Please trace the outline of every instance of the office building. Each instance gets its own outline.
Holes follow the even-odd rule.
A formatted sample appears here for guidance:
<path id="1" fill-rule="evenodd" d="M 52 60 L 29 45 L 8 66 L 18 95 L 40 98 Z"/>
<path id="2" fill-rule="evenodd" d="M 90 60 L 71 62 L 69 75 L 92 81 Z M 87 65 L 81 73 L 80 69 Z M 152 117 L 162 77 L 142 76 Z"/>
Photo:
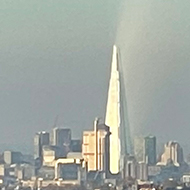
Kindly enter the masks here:
<path id="1" fill-rule="evenodd" d="M 152 179 L 159 175 L 161 171 L 161 167 L 156 165 L 157 166 L 148 166 L 148 174 L 149 178 L 153 178 Z"/>
<path id="2" fill-rule="evenodd" d="M 50 181 L 54 180 L 55 176 L 55 170 L 54 166 L 50 167 L 51 166 L 43 166 L 38 170 L 37 175 L 39 179 L 40 179 L 40 178 L 44 180 L 52 180 Z"/>
<path id="3" fill-rule="evenodd" d="M 22 163 L 23 158 L 22 160 L 22 154 L 19 152 L 9 151 L 5 151 L 3 155 L 4 157 L 4 161 L 5 163 L 10 165 L 13 164 L 18 164 Z"/>
<path id="4" fill-rule="evenodd" d="M 137 166 L 137 179 L 144 181 L 148 180 L 148 165 L 144 162 L 139 162 Z"/>
<path id="5" fill-rule="evenodd" d="M 70 129 L 62 128 L 55 128 L 52 130 L 51 139 L 51 145 L 61 147 L 59 148 L 64 148 L 65 151 L 68 152 L 70 151 L 71 137 L 71 131 Z"/>
<path id="6" fill-rule="evenodd" d="M 173 164 L 178 167 L 179 166 L 183 163 L 184 163 L 183 154 L 183 150 L 181 146 L 180 146 L 178 142 L 173 141 L 169 141 L 171 142 L 166 143 L 164 148 L 164 152 L 161 157 L 161 161 L 157 164 L 160 165 L 162 165 Z"/>
<path id="7" fill-rule="evenodd" d="M 157 161 L 156 156 L 156 137 L 154 136 L 148 136 L 144 138 L 144 161 L 149 165 L 155 165 Z"/>
<path id="8" fill-rule="evenodd" d="M 129 155 L 126 157 L 125 164 L 125 168 L 124 173 L 125 171 L 124 178 L 130 178 L 128 177 L 135 179 L 136 179 L 137 175 L 137 164 L 136 160 L 134 156 Z"/>
<path id="9" fill-rule="evenodd" d="M 82 141 L 77 139 L 78 140 L 71 140 L 70 149 L 72 152 L 82 152 Z"/>
<path id="10" fill-rule="evenodd" d="M 29 164 L 20 164 L 22 165 L 17 165 L 19 166 L 15 167 L 15 177 L 20 180 L 29 180 L 33 177 L 35 176 L 35 167 Z"/>
<path id="11" fill-rule="evenodd" d="M 109 134 L 110 136 L 109 128 L 103 124 L 99 124 L 98 122 L 99 122 L 97 118 L 94 123 L 94 130 L 92 131 L 84 131 L 83 134 L 83 142 L 82 151 L 83 157 L 87 163 L 88 167 L 88 171 L 104 171 L 109 172 Z"/>
<path id="12" fill-rule="evenodd" d="M 112 62 L 111 75 L 109 85 L 108 96 L 106 112 L 105 125 L 109 126 L 110 128 L 111 135 L 110 136 L 110 172 L 113 174 L 118 174 L 120 171 L 120 161 L 121 151 L 120 147 L 121 147 L 119 130 L 120 132 L 120 78 L 118 66 L 118 50 L 116 46 L 114 46 L 113 49 Z"/>
<path id="13" fill-rule="evenodd" d="M 56 160 L 55 165 L 55 179 L 59 179 L 60 183 L 60 185 L 63 184 L 82 185 L 84 185 L 86 181 L 86 165 L 84 160 L 82 159 L 81 159 L 64 158 Z"/>
<path id="14" fill-rule="evenodd" d="M 56 146 L 48 145 L 50 146 L 43 146 L 42 150 L 43 158 L 43 166 L 54 167 L 55 161 L 57 159 L 61 157 L 62 155 L 62 151 L 60 147 Z"/>
<path id="15" fill-rule="evenodd" d="M 42 158 L 42 149 L 44 145 L 49 145 L 49 133 L 44 131 L 43 132 L 39 132 L 35 134 L 34 139 L 34 159 L 41 158 Z"/>
<path id="16" fill-rule="evenodd" d="M 137 161 L 138 162 L 142 162 L 144 161 L 144 157 L 145 143 L 145 139 L 142 137 L 135 137 L 134 140 L 134 154 Z"/>
<path id="17" fill-rule="evenodd" d="M 5 176 L 6 174 L 6 165 L 4 164 L 0 164 L 0 176 Z"/>

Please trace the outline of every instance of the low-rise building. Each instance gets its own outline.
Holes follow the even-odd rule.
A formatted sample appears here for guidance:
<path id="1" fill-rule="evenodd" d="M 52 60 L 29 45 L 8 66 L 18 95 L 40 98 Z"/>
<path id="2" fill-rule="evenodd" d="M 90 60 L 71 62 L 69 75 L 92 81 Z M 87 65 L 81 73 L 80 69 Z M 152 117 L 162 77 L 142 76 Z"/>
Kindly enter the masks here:
<path id="1" fill-rule="evenodd" d="M 3 155 L 4 156 L 4 160 L 5 164 L 10 164 L 8 165 L 13 164 L 20 164 L 21 163 L 23 159 L 22 158 L 22 154 L 19 152 L 9 151 L 5 151 Z"/>
<path id="2" fill-rule="evenodd" d="M 148 179 L 148 167 L 147 163 L 143 162 L 139 162 L 137 166 L 137 179 L 144 181 L 147 181 Z"/>
<path id="3" fill-rule="evenodd" d="M 32 178 L 34 175 L 35 177 L 35 170 L 34 166 L 33 166 L 29 164 L 20 164 L 22 165 L 18 165 L 15 169 L 15 177 L 20 180 L 28 180 Z"/>
<path id="4" fill-rule="evenodd" d="M 61 183 L 66 184 L 82 185 L 83 184 L 86 182 L 86 164 L 84 160 L 82 159 L 62 158 L 64 159 L 60 159 L 56 160 L 55 165 L 55 179 L 59 180 L 60 181 L 61 179 Z"/>
<path id="5" fill-rule="evenodd" d="M 43 166 L 54 167 L 55 165 L 55 160 L 61 157 L 61 148 L 56 146 L 43 146 Z"/>

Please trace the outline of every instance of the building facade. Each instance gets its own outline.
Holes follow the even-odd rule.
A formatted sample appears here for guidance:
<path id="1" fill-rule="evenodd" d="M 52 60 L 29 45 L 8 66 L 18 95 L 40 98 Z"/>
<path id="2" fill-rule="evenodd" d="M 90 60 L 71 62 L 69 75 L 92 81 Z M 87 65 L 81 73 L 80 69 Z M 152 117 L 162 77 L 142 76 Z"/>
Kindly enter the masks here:
<path id="1" fill-rule="evenodd" d="M 130 155 L 126 157 L 125 164 L 124 173 L 125 171 L 124 178 L 130 178 L 128 177 L 135 179 L 136 179 L 137 175 L 137 164 L 136 160 L 134 156 L 130 156 Z"/>
<path id="2" fill-rule="evenodd" d="M 49 133 L 44 131 L 43 132 L 39 132 L 35 134 L 34 139 L 34 159 L 41 158 L 42 158 L 42 149 L 44 145 L 49 145 Z"/>
<path id="3" fill-rule="evenodd" d="M 70 148 L 71 140 L 71 131 L 70 129 L 62 128 L 53 128 L 51 136 L 51 145 L 61 147 L 59 148 L 64 148 L 66 152 L 69 152 Z"/>
<path id="4" fill-rule="evenodd" d="M 156 165 L 157 160 L 156 156 L 157 158 L 156 154 L 157 156 L 156 149 L 156 137 L 154 136 L 148 136 L 144 138 L 144 161 L 149 165 Z"/>
<path id="5" fill-rule="evenodd" d="M 144 158 L 145 160 L 144 156 L 145 148 L 145 139 L 142 137 L 135 137 L 134 140 L 134 154 L 137 161 L 137 162 L 141 162 L 145 161 Z"/>
<path id="6" fill-rule="evenodd" d="M 83 134 L 83 140 L 82 153 L 83 157 L 87 163 L 88 172 L 89 171 L 104 171 L 108 172 L 109 170 L 109 128 L 106 126 L 102 124 L 103 125 L 99 125 L 97 120 L 95 120 L 94 125 L 94 131 L 84 131 Z"/>
<path id="7" fill-rule="evenodd" d="M 148 180 L 148 165 L 144 162 L 139 162 L 137 166 L 137 179 L 145 181 Z"/>
<path id="8" fill-rule="evenodd" d="M 61 153 L 61 149 L 59 147 L 50 145 L 48 146 L 43 146 L 42 152 L 43 154 L 43 166 L 55 167 L 54 166 L 56 158 L 57 159 L 61 157 L 62 156 Z"/>
<path id="9" fill-rule="evenodd" d="M 179 144 L 180 143 L 173 141 L 169 141 L 171 142 L 166 143 L 164 148 L 164 152 L 161 157 L 161 161 L 157 164 L 160 165 L 166 165 L 172 163 L 176 166 L 180 166 L 184 161 L 183 156 L 183 150 Z"/>
<path id="10" fill-rule="evenodd" d="M 3 154 L 4 158 L 4 162 L 9 165 L 14 164 L 18 164 L 22 163 L 23 157 L 21 153 L 22 152 L 9 151 L 5 151 Z"/>
<path id="11" fill-rule="evenodd" d="M 82 159 L 81 159 L 64 158 L 56 160 L 55 165 L 55 179 L 57 179 L 59 180 L 61 184 L 65 184 L 80 185 L 84 185 L 86 181 L 86 165 L 84 160 Z"/>
<path id="12" fill-rule="evenodd" d="M 70 148 L 72 152 L 82 152 L 82 141 L 77 139 L 78 140 L 71 140 L 71 143 Z"/>

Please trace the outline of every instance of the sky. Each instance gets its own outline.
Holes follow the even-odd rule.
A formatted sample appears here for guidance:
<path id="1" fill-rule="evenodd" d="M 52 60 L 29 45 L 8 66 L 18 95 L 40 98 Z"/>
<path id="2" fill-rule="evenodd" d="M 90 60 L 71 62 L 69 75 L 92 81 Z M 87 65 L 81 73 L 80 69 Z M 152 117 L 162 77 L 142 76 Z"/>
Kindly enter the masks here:
<path id="1" fill-rule="evenodd" d="M 32 145 L 35 132 L 43 130 L 50 131 L 55 123 L 55 119 L 58 115 L 57 126 L 73 128 L 73 138 L 82 138 L 82 131 L 93 128 L 93 119 L 98 116 L 103 118 L 105 113 L 106 98 L 110 68 L 112 46 L 114 42 L 117 14 L 115 0 L 108 0 L 104 1 L 100 0 L 93 1 L 79 0 L 26 0 L 0 0 L 0 97 L 0 146 L 22 149 L 27 151 Z"/>
<path id="2" fill-rule="evenodd" d="M 129 119 L 131 130 L 134 135 L 147 135 L 149 134 L 158 136 L 158 141 L 163 143 L 169 140 L 177 140 L 185 149 L 186 153 L 190 151 L 190 141 L 188 135 L 190 124 L 190 48 L 190 14 L 188 8 L 190 5 L 190 1 L 186 0 L 181 1 L 177 0 L 128 0 L 123 3 L 123 10 L 121 12 L 116 34 L 116 41 L 120 49 L 123 71 L 125 78 L 125 85 L 127 96 Z"/>
<path id="3" fill-rule="evenodd" d="M 104 118 L 106 107 L 106 101 L 110 71 L 112 48 L 114 43 L 119 46 L 127 94 L 128 111 L 130 127 L 133 135 L 140 134 L 146 135 L 151 134 L 158 136 L 159 142 L 165 142 L 170 139 L 179 141 L 188 150 L 189 139 L 188 134 L 190 119 L 190 50 L 190 32 L 190 14 L 188 8 L 190 4 L 189 0 L 129 0 L 125 1 L 119 0 L 98 0 L 94 1 L 78 0 L 16 0 L 0 0 L 0 113 L 0 147 L 14 148 L 27 151 L 32 149 L 33 137 L 35 132 L 43 130 L 50 131 L 55 123 L 55 119 L 58 115 L 57 126 L 68 127 L 72 129 L 74 138 L 81 138 L 82 131 L 92 129 L 93 121 L 96 116 Z"/>

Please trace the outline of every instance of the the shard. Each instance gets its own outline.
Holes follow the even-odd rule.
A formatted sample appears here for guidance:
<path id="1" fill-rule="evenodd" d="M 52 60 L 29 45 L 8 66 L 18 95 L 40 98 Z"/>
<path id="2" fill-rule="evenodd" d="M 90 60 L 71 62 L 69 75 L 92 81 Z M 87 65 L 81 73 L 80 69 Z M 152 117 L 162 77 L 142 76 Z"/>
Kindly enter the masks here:
<path id="1" fill-rule="evenodd" d="M 112 63 L 111 70 L 111 74 L 109 86 L 108 95 L 107 106 L 106 111 L 105 124 L 110 127 L 110 133 L 111 131 L 110 140 L 110 172 L 113 174 L 118 174 L 120 170 L 120 159 L 121 155 L 120 128 L 120 84 L 120 78 L 118 64 L 118 50 L 116 46 L 114 46 L 113 49 Z"/>

